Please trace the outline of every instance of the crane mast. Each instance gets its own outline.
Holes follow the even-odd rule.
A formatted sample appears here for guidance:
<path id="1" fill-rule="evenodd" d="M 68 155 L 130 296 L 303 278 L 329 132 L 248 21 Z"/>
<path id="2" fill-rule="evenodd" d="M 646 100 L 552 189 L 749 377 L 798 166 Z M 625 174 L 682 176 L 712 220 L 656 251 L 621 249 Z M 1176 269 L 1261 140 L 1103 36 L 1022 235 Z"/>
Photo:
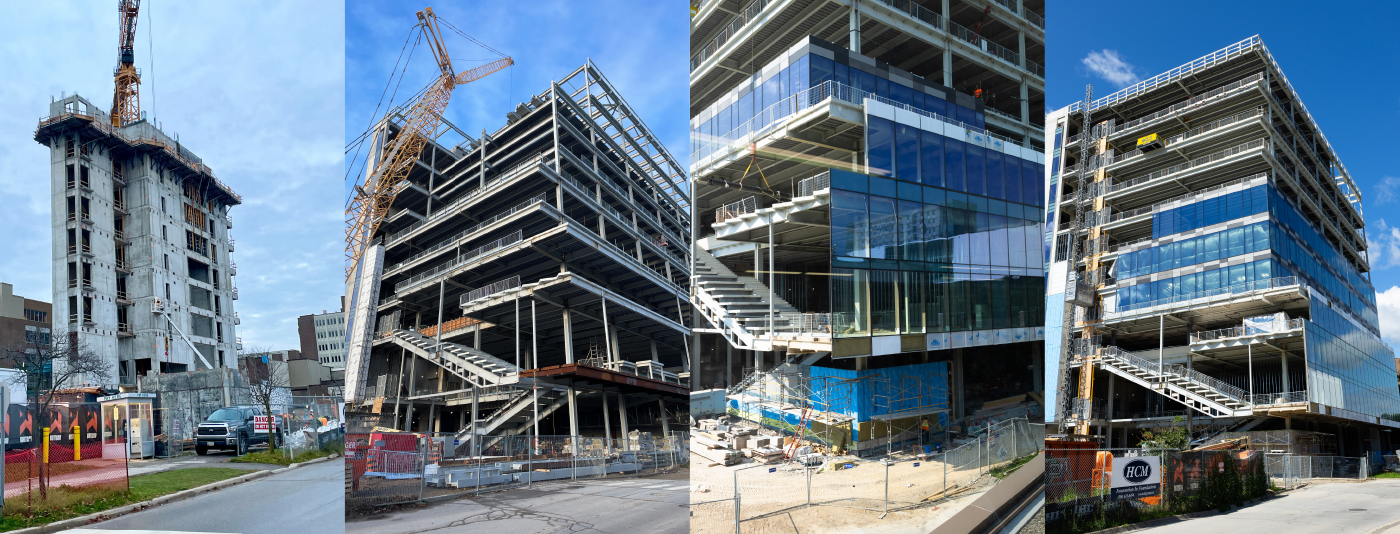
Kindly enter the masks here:
<path id="1" fill-rule="evenodd" d="M 389 149 L 381 152 L 371 173 L 363 185 L 355 188 L 356 193 L 346 211 L 346 234 L 347 279 L 353 275 L 363 254 L 398 193 L 404 189 L 408 175 L 427 142 L 441 124 L 441 113 L 445 109 L 456 86 L 474 81 L 512 65 L 514 60 L 507 57 L 455 75 L 438 27 L 437 18 L 429 7 L 417 14 L 441 74 L 418 101 L 408 108 L 408 120 Z"/>
<path id="2" fill-rule="evenodd" d="M 115 87 L 111 115 L 112 125 L 120 127 L 140 120 L 140 108 L 139 93 L 140 75 L 134 65 L 134 41 L 140 0 L 119 0 L 119 29 L 118 66 L 114 69 Z"/>

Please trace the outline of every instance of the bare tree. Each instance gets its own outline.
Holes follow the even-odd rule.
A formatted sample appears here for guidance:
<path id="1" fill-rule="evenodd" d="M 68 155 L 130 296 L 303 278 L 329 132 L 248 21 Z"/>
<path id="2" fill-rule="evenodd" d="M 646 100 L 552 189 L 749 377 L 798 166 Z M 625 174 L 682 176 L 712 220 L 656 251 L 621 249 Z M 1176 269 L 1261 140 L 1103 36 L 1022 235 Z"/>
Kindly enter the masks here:
<path id="1" fill-rule="evenodd" d="M 264 415 L 273 416 L 272 406 L 274 402 L 282 402 L 291 400 L 283 398 L 290 395 L 289 379 L 285 367 L 279 373 L 271 357 L 271 350 L 266 347 L 252 347 L 239 355 L 238 366 L 247 386 L 250 398 L 264 409 Z M 276 448 L 280 445 L 275 416 L 270 427 L 269 448 Z"/>
<path id="2" fill-rule="evenodd" d="M 24 343 L 13 343 L 0 348 L 0 366 L 21 371 L 7 379 L 12 387 L 24 386 L 29 394 L 29 408 L 34 417 L 37 429 L 49 428 L 52 423 L 50 408 L 62 390 L 83 386 L 95 386 L 109 383 L 113 366 L 106 358 L 83 340 L 79 333 L 55 329 L 51 336 L 40 334 L 28 337 Z M 46 497 L 47 481 L 47 465 L 41 462 L 39 474 L 41 494 Z M 35 436 L 36 442 L 42 437 Z"/>

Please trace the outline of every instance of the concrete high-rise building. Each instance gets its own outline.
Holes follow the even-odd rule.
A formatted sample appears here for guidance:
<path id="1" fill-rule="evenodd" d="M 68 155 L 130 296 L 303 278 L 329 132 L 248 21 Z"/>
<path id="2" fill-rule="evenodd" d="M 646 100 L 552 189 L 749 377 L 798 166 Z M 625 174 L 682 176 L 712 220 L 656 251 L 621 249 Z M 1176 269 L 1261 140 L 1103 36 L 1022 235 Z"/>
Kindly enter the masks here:
<path id="1" fill-rule="evenodd" d="M 52 102 L 48 116 L 40 121 L 34 139 L 51 150 L 53 322 L 57 331 L 75 333 L 112 363 L 106 386 L 134 385 L 137 375 L 236 366 L 234 356 L 238 350 L 235 276 L 230 208 L 242 202 L 192 151 L 144 119 L 115 128 L 109 115 L 82 97 L 74 94 Z"/>
<path id="2" fill-rule="evenodd" d="M 792 2 L 761 0 L 740 3 L 701 1 L 691 22 L 691 174 L 696 234 L 695 293 L 698 316 L 694 379 L 698 388 L 728 387 L 729 409 L 759 420 L 744 400 L 776 401 L 754 377 L 768 372 L 802 392 L 793 406 L 806 408 L 832 374 L 871 376 L 854 394 L 866 407 L 855 415 L 857 449 L 915 438 L 919 418 L 939 414 L 944 423 L 1039 413 L 1043 272 L 1039 256 L 1043 198 L 1044 2 L 1007 0 Z M 872 416 L 894 422 L 867 433 Z M 901 375 L 918 377 L 915 384 L 895 385 Z M 886 409 L 866 402 L 883 397 Z"/>
<path id="3" fill-rule="evenodd" d="M 1394 450 L 1390 432 L 1400 411 L 1393 352 L 1380 338 L 1375 289 L 1371 285 L 1360 190 L 1264 43 L 1255 36 L 1109 95 L 1076 104 L 1050 114 L 1046 125 L 1052 174 L 1048 189 L 1051 206 L 1045 253 L 1051 263 L 1047 304 L 1048 419 L 1059 421 L 1065 439 L 1095 439 L 1115 448 L 1135 446 L 1145 430 L 1171 425 L 1181 416 L 1198 442 L 1250 434 L 1252 446 L 1272 451 L 1357 456 L 1364 451 Z"/>
<path id="4" fill-rule="evenodd" d="M 668 416 L 688 405 L 687 366 L 690 221 L 684 171 L 595 64 L 588 63 L 504 113 L 505 126 L 475 138 L 447 122 L 438 130 L 463 139 L 454 146 L 443 136 L 428 140 L 369 244 L 347 289 L 347 330 L 346 400 L 359 408 L 380 407 L 380 424 L 405 430 L 450 432 L 496 436 L 535 433 L 620 437 L 631 430 L 668 431 Z M 374 160 L 397 145 L 408 111 L 394 111 L 368 134 Z M 377 173 L 371 164 L 364 189 L 373 190 Z"/>

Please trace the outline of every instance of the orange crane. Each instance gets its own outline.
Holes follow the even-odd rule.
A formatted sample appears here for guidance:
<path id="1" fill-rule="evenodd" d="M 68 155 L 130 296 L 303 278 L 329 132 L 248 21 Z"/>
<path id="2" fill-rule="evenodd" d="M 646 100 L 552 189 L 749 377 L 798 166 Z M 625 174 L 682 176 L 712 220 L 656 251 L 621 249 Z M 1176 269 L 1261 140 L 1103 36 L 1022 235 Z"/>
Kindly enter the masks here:
<path id="1" fill-rule="evenodd" d="M 140 120 L 139 84 L 140 76 L 134 65 L 134 41 L 140 0 L 119 0 L 119 43 L 118 66 L 114 71 L 115 87 L 111 113 L 112 125 L 120 127 Z"/>
<path id="2" fill-rule="evenodd" d="M 513 61 L 509 56 L 456 75 L 442 40 L 436 16 L 430 7 L 416 14 L 441 74 L 418 101 L 408 108 L 408 121 L 394 140 L 392 147 L 381 152 L 370 176 L 366 178 L 363 186 L 355 186 L 355 193 L 346 211 L 346 276 L 348 280 L 356 270 L 366 248 L 399 192 L 405 188 L 408 174 L 429 138 L 441 124 L 441 112 L 446 108 L 454 87 L 474 81 L 513 65 Z"/>

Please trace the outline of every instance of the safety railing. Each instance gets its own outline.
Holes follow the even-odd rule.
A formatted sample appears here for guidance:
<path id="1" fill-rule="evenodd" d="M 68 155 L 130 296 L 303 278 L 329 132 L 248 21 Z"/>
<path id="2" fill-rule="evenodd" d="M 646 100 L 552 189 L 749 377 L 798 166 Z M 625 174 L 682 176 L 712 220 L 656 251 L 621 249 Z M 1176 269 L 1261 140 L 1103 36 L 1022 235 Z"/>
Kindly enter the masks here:
<path id="1" fill-rule="evenodd" d="M 400 293 L 430 279 L 434 278 L 443 273 L 466 265 L 482 259 L 484 255 L 499 249 L 521 242 L 523 238 L 523 232 L 518 230 L 514 233 L 496 240 L 458 256 L 453 260 L 416 275 L 395 285 L 395 293 Z"/>
<path id="2" fill-rule="evenodd" d="M 773 333 L 777 335 L 786 334 L 812 334 L 829 336 L 832 331 L 832 313 L 781 313 L 772 328 Z"/>
<path id="3" fill-rule="evenodd" d="M 1196 292 L 1139 303 L 1134 303 L 1127 305 L 1119 305 L 1113 313 L 1125 313 L 1130 311 L 1150 308 L 1177 303 L 1183 303 L 1198 299 L 1229 294 L 1240 294 L 1255 291 L 1268 290 L 1293 286 L 1304 286 L 1298 278 L 1291 276 L 1247 282 L 1210 290 Z"/>
<path id="4" fill-rule="evenodd" d="M 1103 347 L 1103 355 L 1120 360 L 1154 374 L 1161 375 L 1172 375 L 1200 385 L 1238 401 L 1245 404 L 1249 396 L 1247 391 L 1195 370 L 1179 364 L 1160 364 L 1156 361 L 1134 355 L 1114 346 Z"/>
<path id="5" fill-rule="evenodd" d="M 1300 403 L 1309 401 L 1307 391 L 1296 391 L 1294 392 L 1286 392 L 1257 394 L 1249 396 L 1250 405 L 1261 406 Z"/>
<path id="6" fill-rule="evenodd" d="M 500 280 L 479 288 L 472 290 L 461 296 L 459 302 L 461 306 L 465 306 L 479 299 L 501 292 L 521 287 L 521 281 L 519 275 Z"/>
<path id="7" fill-rule="evenodd" d="M 547 193 L 540 193 L 534 197 L 494 215 L 480 222 L 413 255 L 408 258 L 385 269 L 386 273 L 392 272 L 406 265 L 444 249 L 455 246 L 458 241 L 520 211 L 547 200 Z"/>
<path id="8" fill-rule="evenodd" d="M 926 24 L 951 35 L 966 43 L 1014 66 L 1043 78 L 1044 74 L 1043 68 L 1034 69 L 1022 65 L 1020 55 L 1016 52 L 992 41 L 971 30 L 949 20 L 935 12 L 924 7 L 910 0 L 876 0 L 894 10 L 901 12 Z M 1032 62 L 1026 61 L 1030 65 L 1040 66 Z"/>
<path id="9" fill-rule="evenodd" d="M 529 167 L 538 164 L 548 163 L 544 154 L 538 154 L 512 166 L 484 184 L 484 186 L 473 190 L 446 207 L 440 208 L 421 221 L 417 222 L 402 230 L 391 234 L 385 240 L 386 245 L 393 245 L 415 231 L 441 218 L 452 214 L 468 204 L 479 195 L 492 190 L 504 182 L 513 178 Z M 511 210 L 518 209 L 538 201 L 533 198 Z M 475 227 L 478 228 L 487 223 L 483 222 Z M 535 198 L 545 197 L 544 192 Z M 495 217 L 502 217 L 507 214 L 499 214 Z"/>
<path id="10" fill-rule="evenodd" d="M 730 219 L 733 219 L 745 214 L 756 212 L 759 208 L 757 199 L 754 195 L 740 200 L 726 204 L 715 211 L 715 222 L 720 223 Z"/>
<path id="11" fill-rule="evenodd" d="M 830 189 L 830 171 L 825 171 L 821 173 L 808 178 L 803 179 L 797 182 L 793 195 L 793 198 L 809 196 L 814 194 L 819 191 Z"/>
<path id="12" fill-rule="evenodd" d="M 1115 183 L 1108 189 L 1110 194 L 1154 180 L 1193 168 L 1209 164 L 1251 150 L 1263 147 L 1265 140 L 1261 138 L 1194 159 L 1190 161 L 1160 170 L 1135 178 Z M 1115 157 L 1115 163 L 1122 160 Z"/>
<path id="13" fill-rule="evenodd" d="M 1276 323 L 1270 332 L 1258 327 L 1242 326 L 1191 333 L 1191 339 L 1192 343 L 1252 335 L 1271 333 L 1279 333 L 1303 329 L 1305 319 L 1295 318 L 1287 321 L 1280 325 Z"/>
<path id="14" fill-rule="evenodd" d="M 778 0 L 755 0 L 742 11 L 738 13 L 737 17 L 721 30 L 717 36 L 704 46 L 698 53 L 691 57 L 690 64 L 691 73 L 728 42 L 736 33 L 750 22 L 767 7 Z"/>
<path id="15" fill-rule="evenodd" d="M 728 148 L 736 148 L 741 140 L 747 142 L 754 136 L 777 126 L 787 117 L 831 99 L 862 106 L 866 100 L 873 100 L 890 106 L 944 122 L 1007 144 L 1024 147 L 1020 142 L 988 131 L 971 124 L 965 123 L 938 113 L 927 111 L 908 104 L 832 81 L 825 81 L 803 90 L 764 109 L 748 121 L 732 129 L 728 133 L 701 140 L 690 161 L 700 161 Z"/>
<path id="16" fill-rule="evenodd" d="M 1242 89 L 1248 89 L 1264 80 L 1263 74 L 1259 73 L 1189 98 L 1155 112 L 1124 123 L 1115 125 L 1112 131 L 1113 134 L 1166 120 L 1183 113 L 1198 109 L 1206 103 L 1236 94 Z M 1068 144 L 1078 141 L 1079 135 L 1072 136 Z"/>
<path id="17" fill-rule="evenodd" d="M 1132 97 L 1139 93 L 1147 91 L 1166 85 L 1191 74 L 1197 70 L 1207 68 L 1227 60 L 1244 54 L 1262 46 L 1262 41 L 1257 35 L 1246 39 L 1167 71 L 1091 102 L 1091 110 L 1112 105 Z M 1081 101 L 1070 106 L 1070 113 L 1080 112 L 1083 105 Z"/>

